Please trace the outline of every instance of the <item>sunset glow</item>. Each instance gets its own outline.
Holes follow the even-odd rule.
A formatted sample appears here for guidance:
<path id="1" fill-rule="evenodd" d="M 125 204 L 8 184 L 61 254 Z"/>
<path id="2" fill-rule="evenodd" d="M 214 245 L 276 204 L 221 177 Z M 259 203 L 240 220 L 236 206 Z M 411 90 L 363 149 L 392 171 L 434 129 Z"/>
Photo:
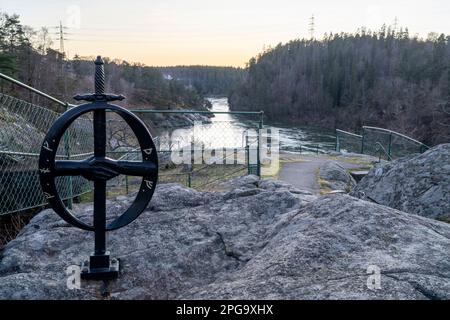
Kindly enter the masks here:
<path id="1" fill-rule="evenodd" d="M 86 1 L 48 0 L 37 1 L 27 0 L 0 0 L 0 10 L 10 14 L 19 13 L 23 23 L 37 29 L 45 26 L 50 27 L 58 25 L 60 20 L 68 27 L 65 44 L 65 50 L 71 58 L 76 54 L 84 56 L 100 54 L 106 56 L 153 65 L 182 65 L 199 64 L 244 66 L 247 61 L 268 46 L 298 38 L 310 36 L 309 28 L 310 18 L 314 13 L 315 19 L 314 33 L 317 38 L 321 38 L 325 32 L 354 32 L 363 25 L 372 29 L 379 29 L 383 23 L 394 25 L 397 17 L 397 25 L 409 27 L 410 33 L 426 37 L 429 32 L 450 33 L 450 23 L 446 16 L 450 9 L 450 4 L 447 0 L 413 1 L 333 1 L 328 0 L 302 1 L 283 0 L 275 1 L 258 0 L 240 1 L 236 0 L 220 1 L 195 0 L 191 1 L 171 0 Z M 53 28 L 54 47 L 59 48 L 57 29 Z"/>

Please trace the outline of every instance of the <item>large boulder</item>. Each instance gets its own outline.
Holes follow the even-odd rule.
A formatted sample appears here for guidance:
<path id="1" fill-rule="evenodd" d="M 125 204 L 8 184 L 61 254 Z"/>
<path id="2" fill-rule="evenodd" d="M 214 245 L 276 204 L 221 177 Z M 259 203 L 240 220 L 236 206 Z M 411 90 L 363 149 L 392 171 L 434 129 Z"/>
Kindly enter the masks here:
<path id="1" fill-rule="evenodd" d="M 407 212 L 416 214 L 432 218 L 445 219 L 450 218 L 450 144 L 443 144 L 433 148 L 422 154 L 409 156 L 375 166 L 361 181 L 353 191 L 352 195 Z"/>
<path id="2" fill-rule="evenodd" d="M 209 285 L 193 288 L 183 294 L 180 298 L 211 299 L 450 299 L 450 254 L 447 249 L 450 242 L 450 225 L 367 202 L 342 194 L 326 195 L 296 212 L 285 213 L 282 223 L 283 227 L 273 233 L 269 242 L 246 264 L 234 272 L 225 274 Z M 379 282 L 371 277 L 377 269 L 380 273 Z"/>
<path id="3" fill-rule="evenodd" d="M 340 164 L 334 161 L 327 161 L 320 167 L 319 172 L 319 180 L 321 189 L 326 189 L 334 191 L 341 190 L 346 192 L 350 192 L 356 185 L 356 181 L 354 179 L 350 174 L 347 169 Z"/>
<path id="4" fill-rule="evenodd" d="M 450 226 L 444 223 L 405 213 L 345 195 L 335 194 L 318 199 L 276 181 L 260 181 L 254 177 L 233 180 L 234 187 L 221 192 L 199 192 L 173 184 L 159 185 L 148 209 L 131 225 L 109 234 L 108 247 L 121 262 L 122 270 L 119 279 L 106 283 L 93 281 L 83 282 L 80 290 L 68 290 L 66 268 L 87 258 L 93 250 L 93 234 L 68 226 L 50 210 L 43 211 L 26 226 L 17 238 L 8 244 L 1 253 L 0 270 L 0 299 L 178 299 L 182 298 L 273 299 L 346 299 L 351 298 L 374 299 L 427 299 L 450 298 Z M 122 212 L 134 198 L 121 196 L 108 203 L 110 218 Z M 92 207 L 87 204 L 76 207 L 74 211 L 83 219 L 91 219 Z M 380 288 L 367 286 L 372 270 L 381 270 Z"/>
<path id="5" fill-rule="evenodd" d="M 106 289 L 94 282 L 83 283 L 82 290 L 71 291 L 66 288 L 67 276 L 65 272 L 70 265 L 75 265 L 89 257 L 93 250 L 93 234 L 72 227 L 63 221 L 51 210 L 46 210 L 37 215 L 22 231 L 18 237 L 4 248 L 0 254 L 0 299 L 27 299 L 96 299 L 104 296 L 121 299 L 139 298 L 144 299 L 160 299 L 175 298 L 190 288 L 211 283 L 222 274 L 235 270 L 252 258 L 268 241 L 271 234 L 276 232 L 286 212 L 297 210 L 312 199 L 310 195 L 293 194 L 274 181 L 270 183 L 266 182 L 260 187 L 257 179 L 251 177 L 235 183 L 241 187 L 218 193 L 199 192 L 173 184 L 159 185 L 148 209 L 131 225 L 108 234 L 108 246 L 113 256 L 120 259 L 123 267 L 122 276 Z M 128 197 L 120 196 L 108 203 L 110 219 L 123 212 L 134 199 L 134 195 Z M 92 204 L 86 204 L 74 207 L 75 214 L 84 221 L 92 221 Z"/>

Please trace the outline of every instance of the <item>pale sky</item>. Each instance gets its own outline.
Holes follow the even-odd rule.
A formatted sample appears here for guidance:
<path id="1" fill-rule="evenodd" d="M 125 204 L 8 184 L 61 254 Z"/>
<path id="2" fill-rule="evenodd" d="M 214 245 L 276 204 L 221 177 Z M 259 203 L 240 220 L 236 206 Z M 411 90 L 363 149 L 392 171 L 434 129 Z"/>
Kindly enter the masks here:
<path id="1" fill-rule="evenodd" d="M 430 32 L 450 34 L 450 0 L 380 0 L 312 0 L 308 1 L 290 0 L 269 1 L 265 0 L 72 0 L 0 0 L 0 11 L 19 14 L 23 23 L 37 29 L 44 26 L 57 26 L 60 20 L 68 27 L 65 45 L 66 52 L 70 55 L 100 55 L 153 65 L 188 65 L 192 64 L 244 66 L 249 59 L 262 51 L 264 46 L 271 46 L 300 37 L 309 37 L 308 27 L 310 16 L 315 15 L 315 35 L 318 39 L 326 32 L 354 32 L 362 26 L 377 30 L 384 23 L 393 25 L 397 16 L 399 26 L 407 26 L 412 34 L 418 34 L 424 37 Z M 54 47 L 58 48 L 60 42 L 54 41 Z"/>

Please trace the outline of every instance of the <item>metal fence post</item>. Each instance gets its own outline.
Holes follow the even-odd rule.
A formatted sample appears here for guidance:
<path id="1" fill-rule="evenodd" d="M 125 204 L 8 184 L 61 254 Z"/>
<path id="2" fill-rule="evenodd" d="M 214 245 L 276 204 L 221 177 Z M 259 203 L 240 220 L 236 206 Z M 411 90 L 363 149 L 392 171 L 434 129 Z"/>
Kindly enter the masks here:
<path id="1" fill-rule="evenodd" d="M 64 134 L 64 146 L 67 160 L 70 160 L 71 156 L 70 140 L 69 127 L 68 129 Z M 73 208 L 73 177 L 69 175 L 68 180 L 68 208 L 71 209 Z M 69 108 L 69 104 L 67 103 L 66 103 L 65 110 L 66 112 Z"/>
<path id="2" fill-rule="evenodd" d="M 388 155 L 390 159 L 391 157 L 391 151 L 392 145 L 391 147 L 392 143 L 392 132 L 390 132 L 389 137 L 388 151 Z"/>
<path id="3" fill-rule="evenodd" d="M 365 130 L 363 129 L 361 140 L 361 154 L 364 154 L 364 146 Z"/>
<path id="4" fill-rule="evenodd" d="M 260 116 L 259 126 L 258 128 L 257 147 L 257 174 L 260 178 L 261 176 L 261 163 L 260 159 L 261 145 L 261 136 L 262 132 L 261 131 L 263 127 L 263 123 L 264 113 L 265 112 L 261 111 Z"/>
<path id="5" fill-rule="evenodd" d="M 336 152 L 340 152 L 340 146 L 339 133 L 340 132 L 336 131 L 335 149 Z"/>
<path id="6" fill-rule="evenodd" d="M 251 173 L 250 157 L 249 152 L 249 147 L 248 143 L 245 147 L 246 156 L 247 170 L 248 175 L 252 174 Z"/>

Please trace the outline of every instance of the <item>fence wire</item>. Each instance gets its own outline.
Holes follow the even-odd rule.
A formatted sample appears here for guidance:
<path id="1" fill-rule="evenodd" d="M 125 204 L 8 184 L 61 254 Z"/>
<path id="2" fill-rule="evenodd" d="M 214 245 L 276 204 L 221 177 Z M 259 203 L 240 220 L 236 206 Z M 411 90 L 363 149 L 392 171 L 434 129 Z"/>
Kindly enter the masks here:
<path id="1" fill-rule="evenodd" d="M 238 126 L 232 117 L 225 117 L 221 114 L 214 116 L 214 112 L 207 116 L 193 112 L 171 114 L 167 112 L 160 114 L 155 110 L 143 111 L 134 111 L 141 119 L 149 127 L 158 135 L 155 141 L 159 159 L 159 182 L 166 183 L 177 183 L 197 189 L 207 189 L 217 182 L 240 175 L 253 174 L 258 174 L 257 156 L 256 158 L 258 140 L 248 138 L 258 133 L 258 127 L 251 128 Z M 111 147 L 130 149 L 136 148 L 137 144 L 130 128 L 123 124 L 123 120 L 113 116 L 109 120 L 110 127 L 115 129 L 111 131 Z M 124 182 L 128 191 L 138 189 L 138 184 L 130 177 L 125 177 Z M 137 147 L 134 152 L 139 152 Z M 115 149 L 110 152 L 117 152 Z"/>
<path id="2" fill-rule="evenodd" d="M 362 135 L 355 134 L 340 130 L 336 130 L 336 151 L 351 153 L 361 153 L 371 155 L 381 159 L 390 160 L 406 156 L 407 155 L 417 153 L 422 153 L 429 149 L 429 147 L 422 143 L 409 137 L 391 130 L 375 127 L 364 126 Z"/>
<path id="3" fill-rule="evenodd" d="M 53 111 L 4 94 L 0 92 L 0 214 L 11 213 L 39 206 L 45 205 L 47 202 L 42 193 L 39 182 L 38 161 L 41 146 L 47 131 L 60 114 Z M 89 119 L 80 118 L 69 127 L 57 152 L 57 159 L 83 159 L 86 153 L 91 152 L 93 143 L 92 126 Z M 58 177 L 56 183 L 61 199 L 68 199 L 82 194 L 90 190 L 90 183 L 80 177 Z"/>
<path id="4" fill-rule="evenodd" d="M 336 130 L 336 151 L 340 152 L 355 153 L 360 153 L 362 149 L 361 150 L 362 144 L 362 136 L 344 131 L 340 130 Z"/>
<path id="5" fill-rule="evenodd" d="M 418 153 L 422 153 L 429 149 L 429 147 L 418 141 L 397 132 L 381 128 L 364 126 L 363 129 L 363 137 L 362 147 L 363 153 L 375 156 L 388 160 L 399 158 L 411 154 Z"/>
<path id="6" fill-rule="evenodd" d="M 200 189 L 209 189 L 213 183 L 240 175 L 259 173 L 256 158 L 258 139 L 248 139 L 249 134 L 256 134 L 259 128 L 241 128 L 236 126 L 231 118 L 217 120 L 208 116 L 187 112 L 186 114 L 162 115 L 155 113 L 138 112 L 137 114 L 151 130 L 157 147 L 160 169 L 159 181 L 163 183 L 173 182 Z M 38 163 L 41 145 L 47 132 L 60 114 L 46 108 L 0 93 L 0 215 L 18 212 L 46 205 L 47 201 L 42 193 L 39 180 Z M 125 122 L 113 112 L 107 112 L 107 156 L 114 159 L 141 161 L 141 151 L 135 135 Z M 83 160 L 93 155 L 93 125 L 91 116 L 87 115 L 76 120 L 69 127 L 60 143 L 57 153 L 57 159 Z M 74 199 L 80 202 L 80 197 L 87 201 L 92 200 L 93 183 L 79 176 L 71 177 L 56 177 L 56 183 L 60 197 L 70 203 Z M 107 182 L 107 191 L 109 197 L 138 191 L 142 178 L 127 176 L 119 176 Z"/>

